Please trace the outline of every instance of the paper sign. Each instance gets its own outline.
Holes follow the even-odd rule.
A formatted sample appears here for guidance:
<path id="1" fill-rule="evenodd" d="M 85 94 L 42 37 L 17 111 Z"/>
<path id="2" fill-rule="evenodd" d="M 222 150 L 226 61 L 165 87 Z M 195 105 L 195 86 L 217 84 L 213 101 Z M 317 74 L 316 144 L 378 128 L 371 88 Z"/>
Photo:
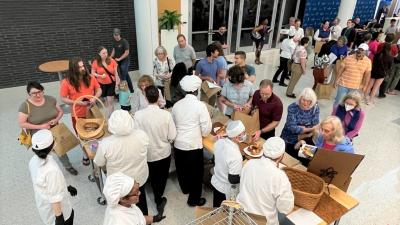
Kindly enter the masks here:
<path id="1" fill-rule="evenodd" d="M 335 54 L 331 53 L 329 55 L 330 62 L 329 60 L 329 65 L 331 65 L 337 58 L 337 56 Z"/>

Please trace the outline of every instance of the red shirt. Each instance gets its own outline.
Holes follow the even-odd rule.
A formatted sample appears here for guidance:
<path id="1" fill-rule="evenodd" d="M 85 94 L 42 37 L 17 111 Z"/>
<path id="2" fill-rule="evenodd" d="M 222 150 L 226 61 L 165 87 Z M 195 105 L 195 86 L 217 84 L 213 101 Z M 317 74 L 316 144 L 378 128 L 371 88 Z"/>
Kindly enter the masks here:
<path id="1" fill-rule="evenodd" d="M 280 121 L 282 116 L 283 110 L 283 105 L 281 101 L 277 96 L 272 93 L 271 97 L 267 99 L 265 103 L 262 99 L 261 101 L 260 91 L 258 90 L 254 93 L 252 101 L 252 105 L 258 107 L 259 109 L 260 125 L 260 129 L 264 128 L 265 127 L 273 121 Z"/>
<path id="2" fill-rule="evenodd" d="M 392 44 L 391 47 L 391 55 L 394 57 L 396 57 L 398 53 L 398 49 L 396 44 Z M 381 51 L 382 51 L 384 44 L 385 43 L 381 43 L 378 45 L 377 52 L 377 53 Z"/>
<path id="3" fill-rule="evenodd" d="M 112 74 L 108 74 L 102 66 L 97 64 L 97 60 L 93 60 L 91 67 L 94 72 L 100 75 L 106 74 L 106 77 L 104 78 L 100 77 L 96 77 L 97 81 L 101 84 L 108 84 L 112 83 L 110 76 L 111 75 L 113 79 L 113 81 L 115 81 L 115 77 L 118 65 L 114 59 L 110 59 L 110 64 L 107 65 L 106 68 Z"/>
<path id="4" fill-rule="evenodd" d="M 328 150 L 335 150 L 333 149 L 337 146 L 334 144 L 329 144 L 325 141 L 324 140 L 322 148 Z"/>
<path id="5" fill-rule="evenodd" d="M 95 95 L 95 93 L 96 89 L 100 88 L 100 86 L 96 79 L 92 76 L 90 76 L 90 82 L 89 87 L 86 87 L 83 82 L 80 84 L 80 88 L 79 92 L 75 90 L 75 88 L 71 85 L 67 79 L 63 79 L 61 83 L 60 90 L 60 96 L 68 98 L 72 100 L 75 100 L 81 96 L 86 95 Z M 79 117 L 86 117 L 87 106 L 83 106 L 77 105 L 75 109 L 76 109 L 76 115 Z M 74 116 L 74 112 L 72 112 L 71 116 Z"/>

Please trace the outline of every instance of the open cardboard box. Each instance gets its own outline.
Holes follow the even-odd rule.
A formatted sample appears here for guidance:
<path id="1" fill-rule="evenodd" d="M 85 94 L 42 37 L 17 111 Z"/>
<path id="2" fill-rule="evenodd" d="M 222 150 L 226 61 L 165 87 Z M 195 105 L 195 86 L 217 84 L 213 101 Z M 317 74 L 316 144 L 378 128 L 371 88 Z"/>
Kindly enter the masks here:
<path id="1" fill-rule="evenodd" d="M 325 182 L 329 183 L 330 179 L 329 177 L 322 175 L 322 172 L 328 170 L 336 172 L 331 182 L 332 184 L 336 186 L 342 190 L 346 191 L 349 185 L 351 180 L 351 176 L 363 159 L 364 157 L 363 155 L 353 154 L 341 152 L 319 149 L 315 154 L 308 167 L 307 171 L 321 177 Z"/>

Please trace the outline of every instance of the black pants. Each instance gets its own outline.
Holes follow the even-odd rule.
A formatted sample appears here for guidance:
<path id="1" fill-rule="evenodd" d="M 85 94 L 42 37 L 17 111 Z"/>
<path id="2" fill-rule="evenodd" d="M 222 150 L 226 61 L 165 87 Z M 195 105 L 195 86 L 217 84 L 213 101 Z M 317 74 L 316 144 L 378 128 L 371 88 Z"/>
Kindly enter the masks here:
<path id="1" fill-rule="evenodd" d="M 143 215 L 148 215 L 148 209 L 146 200 L 145 185 L 143 184 L 139 189 L 139 190 L 141 194 L 139 196 L 139 202 L 136 204 L 140 209 L 142 211 Z"/>
<path id="2" fill-rule="evenodd" d="M 269 139 L 270 137 L 274 137 L 275 135 L 275 129 L 274 129 L 270 131 L 262 134 L 259 136 L 265 140 Z"/>
<path id="3" fill-rule="evenodd" d="M 74 215 L 74 210 L 72 209 L 70 217 L 66 220 L 65 221 L 64 225 L 73 225 Z"/>
<path id="4" fill-rule="evenodd" d="M 121 105 L 121 109 L 129 112 L 130 110 L 131 112 L 131 105 L 127 106 L 125 106 Z"/>
<path id="5" fill-rule="evenodd" d="M 380 86 L 379 91 L 379 95 L 377 96 L 383 97 L 381 96 L 385 96 L 385 92 L 387 91 L 388 82 L 384 80 Z"/>
<path id="6" fill-rule="evenodd" d="M 171 159 L 171 156 L 169 156 L 165 158 L 157 161 L 152 162 L 148 162 L 150 182 L 152 187 L 155 199 L 155 203 L 157 204 L 161 203 L 162 198 L 163 196 L 167 181 L 168 178 Z"/>
<path id="7" fill-rule="evenodd" d="M 181 189 L 184 194 L 189 194 L 188 201 L 186 201 L 190 204 L 197 204 L 201 197 L 202 191 L 202 182 L 204 170 L 203 153 L 203 149 L 198 149 L 186 151 L 175 148 L 175 155 L 174 153 L 175 159 L 176 169 L 178 181 Z"/>
<path id="8" fill-rule="evenodd" d="M 282 74 L 279 81 L 280 84 L 283 84 L 286 77 L 287 77 L 288 73 L 288 61 L 289 59 L 282 57 L 280 57 L 280 64 L 278 69 L 273 77 L 273 81 L 279 80 L 278 79 L 279 76 L 282 72 Z"/>
<path id="9" fill-rule="evenodd" d="M 215 188 L 213 186 L 213 205 L 214 209 L 216 207 L 220 207 L 220 206 L 222 202 L 222 201 L 226 200 L 226 196 L 225 194 L 220 192 Z"/>

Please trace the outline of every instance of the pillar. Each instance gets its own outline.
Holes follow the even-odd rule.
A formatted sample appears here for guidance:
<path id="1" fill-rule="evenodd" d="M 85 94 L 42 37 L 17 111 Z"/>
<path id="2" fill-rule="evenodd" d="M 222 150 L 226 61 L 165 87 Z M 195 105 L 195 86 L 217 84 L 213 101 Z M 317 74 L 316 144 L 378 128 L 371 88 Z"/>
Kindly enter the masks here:
<path id="1" fill-rule="evenodd" d="M 139 68 L 139 72 L 142 74 L 147 74 L 151 75 L 153 72 L 153 67 L 154 51 L 158 45 L 159 42 L 158 37 L 158 21 L 157 0 L 134 0 L 134 11 L 135 15 L 136 35 L 137 45 Z"/>
<path id="2" fill-rule="evenodd" d="M 357 0 L 341 0 L 337 17 L 341 20 L 340 24 L 342 28 L 346 27 L 347 25 L 347 21 L 348 19 L 352 19 L 354 12 L 356 6 Z"/>

